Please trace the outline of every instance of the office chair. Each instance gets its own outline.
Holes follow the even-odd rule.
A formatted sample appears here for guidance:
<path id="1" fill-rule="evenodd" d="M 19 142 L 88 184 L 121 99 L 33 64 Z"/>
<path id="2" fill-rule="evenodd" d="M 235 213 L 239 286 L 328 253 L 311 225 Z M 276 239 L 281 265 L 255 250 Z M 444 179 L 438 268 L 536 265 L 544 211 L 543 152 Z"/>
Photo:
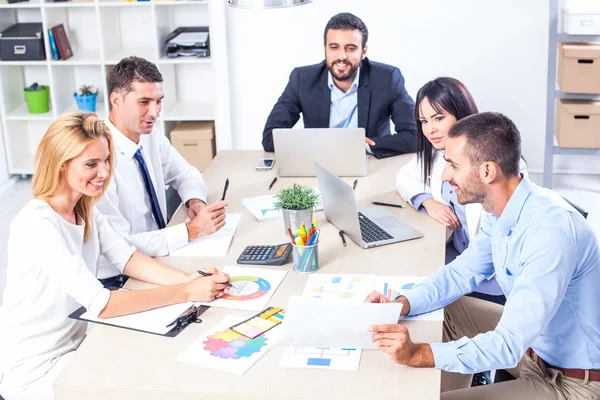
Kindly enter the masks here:
<path id="1" fill-rule="evenodd" d="M 167 223 L 169 222 L 182 201 L 177 191 L 171 186 L 169 186 L 166 191 L 167 214 Z"/>
<path id="2" fill-rule="evenodd" d="M 589 212 L 586 210 L 575 204 L 569 200 L 567 198 L 563 197 L 564 200 L 576 210 L 586 219 L 587 219 Z"/>

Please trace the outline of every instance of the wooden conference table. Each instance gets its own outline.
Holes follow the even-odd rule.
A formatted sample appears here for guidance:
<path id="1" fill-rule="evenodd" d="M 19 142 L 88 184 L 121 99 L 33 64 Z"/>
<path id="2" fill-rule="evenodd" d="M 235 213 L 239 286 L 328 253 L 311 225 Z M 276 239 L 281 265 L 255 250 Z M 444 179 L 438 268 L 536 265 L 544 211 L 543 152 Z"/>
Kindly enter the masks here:
<path id="1" fill-rule="evenodd" d="M 384 353 L 378 350 L 363 351 L 359 372 L 310 369 L 291 369 L 278 367 L 282 353 L 282 347 L 274 347 L 243 376 L 234 375 L 179 362 L 174 359 L 208 329 L 228 314 L 252 316 L 255 312 L 211 308 L 202 315 L 203 323 L 189 326 L 175 338 L 170 338 L 102 325 L 95 326 L 56 381 L 54 387 L 57 400 L 104 399 L 204 399 L 401 399 L 438 399 L 440 394 L 440 371 L 433 369 L 417 369 L 397 365 Z M 294 182 L 317 187 L 316 178 L 280 178 L 270 191 L 266 190 L 277 171 L 255 171 L 258 159 L 266 155 L 261 151 L 221 151 L 203 175 L 209 189 L 208 201 L 212 202 L 221 196 L 225 177 L 229 178 L 228 213 L 241 213 L 242 217 L 227 256 L 218 258 L 199 258 L 161 257 L 162 262 L 189 272 L 201 267 L 235 265 L 238 256 L 248 244 L 276 244 L 286 242 L 282 219 L 259 222 L 241 204 L 243 198 L 274 193 Z M 337 229 L 326 220 L 323 212 L 316 212 L 315 217 L 321 230 L 319 256 L 322 273 L 351 273 L 426 276 L 444 264 L 445 228 L 426 215 L 408 207 L 404 209 L 388 208 L 392 212 L 425 235 L 420 239 L 364 250 L 347 238 L 348 246 L 343 248 Z M 370 157 L 368 176 L 359 179 L 356 189 L 356 196 L 359 207 L 369 206 L 371 201 L 404 203 L 395 189 L 395 172 L 414 155 L 406 155 L 380 160 Z M 264 267 L 289 271 L 268 305 L 286 307 L 289 295 L 301 295 L 308 275 L 293 272 L 291 261 L 280 267 Z M 408 321 L 412 340 L 422 342 L 440 342 L 442 335 L 442 322 Z M 185 215 L 181 208 L 170 223 L 183 222 Z M 141 288 L 146 284 L 129 281 L 128 287 Z M 351 183 L 353 178 L 343 178 Z"/>

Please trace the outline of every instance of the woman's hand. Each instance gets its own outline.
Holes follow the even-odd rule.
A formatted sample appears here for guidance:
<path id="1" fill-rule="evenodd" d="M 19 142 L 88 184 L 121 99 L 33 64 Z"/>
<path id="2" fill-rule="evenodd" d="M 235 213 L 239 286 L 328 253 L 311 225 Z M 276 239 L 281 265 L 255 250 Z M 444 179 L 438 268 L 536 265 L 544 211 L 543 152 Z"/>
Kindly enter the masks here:
<path id="1" fill-rule="evenodd" d="M 460 223 L 457 217 L 452 208 L 431 198 L 423 201 L 422 205 L 426 210 L 428 215 L 437 221 L 443 224 L 448 227 L 453 231 L 460 227 Z"/>
<path id="2" fill-rule="evenodd" d="M 186 283 L 187 301 L 194 301 L 209 302 L 224 295 L 229 292 L 229 288 L 223 283 L 231 283 L 230 275 L 222 274 L 214 268 L 209 268 L 207 269 L 202 269 L 203 272 L 211 274 L 211 276 L 206 277 L 196 273 L 192 273 L 188 274 L 189 281 Z"/>

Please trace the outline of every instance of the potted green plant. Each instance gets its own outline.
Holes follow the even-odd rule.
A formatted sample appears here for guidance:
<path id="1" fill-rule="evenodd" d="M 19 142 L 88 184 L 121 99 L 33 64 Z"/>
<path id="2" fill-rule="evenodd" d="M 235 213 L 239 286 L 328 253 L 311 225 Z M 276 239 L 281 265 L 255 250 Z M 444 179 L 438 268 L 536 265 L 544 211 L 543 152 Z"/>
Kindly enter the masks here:
<path id="1" fill-rule="evenodd" d="M 87 85 L 83 84 L 77 91 L 74 95 L 79 110 L 92 112 L 96 112 L 96 104 L 98 93 L 97 88 L 93 85 Z"/>
<path id="2" fill-rule="evenodd" d="M 294 234 L 299 229 L 301 224 L 310 226 L 313 220 L 313 211 L 321 202 L 319 194 L 312 188 L 295 183 L 291 187 L 285 188 L 278 192 L 275 196 L 273 206 L 275 209 L 283 211 L 282 212 L 286 234 L 287 236 L 289 227 Z"/>
<path id="3" fill-rule="evenodd" d="M 49 91 L 49 87 L 44 85 L 40 85 L 36 82 L 31 85 L 25 88 L 24 87 L 24 92 L 27 105 L 29 113 L 34 114 L 41 114 L 46 113 L 50 111 Z"/>

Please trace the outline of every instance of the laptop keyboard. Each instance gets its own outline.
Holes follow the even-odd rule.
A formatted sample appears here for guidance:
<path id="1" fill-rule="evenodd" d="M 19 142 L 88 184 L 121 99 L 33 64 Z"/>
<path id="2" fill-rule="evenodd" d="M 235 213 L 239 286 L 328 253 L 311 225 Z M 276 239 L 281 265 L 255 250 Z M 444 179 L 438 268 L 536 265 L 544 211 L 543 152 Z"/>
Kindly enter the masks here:
<path id="1" fill-rule="evenodd" d="M 363 239 L 366 243 L 370 243 L 385 240 L 392 239 L 394 238 L 381 228 L 374 223 L 368 218 L 362 214 L 363 213 L 358 212 L 359 221 L 360 225 L 361 233 Z"/>

